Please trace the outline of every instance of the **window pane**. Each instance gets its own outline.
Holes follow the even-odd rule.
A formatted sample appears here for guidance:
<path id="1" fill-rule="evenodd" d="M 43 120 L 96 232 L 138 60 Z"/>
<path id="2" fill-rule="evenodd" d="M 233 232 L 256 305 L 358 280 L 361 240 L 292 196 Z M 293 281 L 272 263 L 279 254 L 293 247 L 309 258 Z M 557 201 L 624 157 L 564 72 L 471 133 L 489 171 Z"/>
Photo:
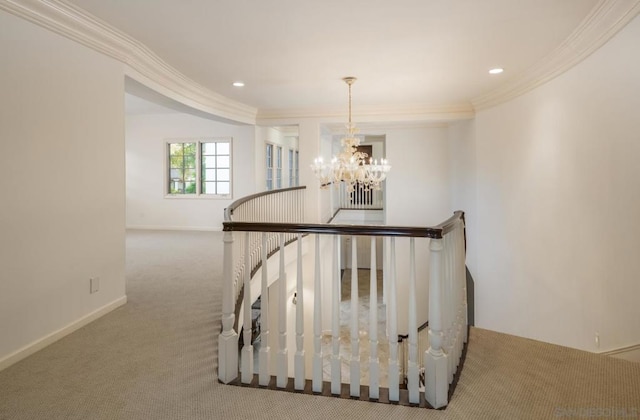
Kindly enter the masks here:
<path id="1" fill-rule="evenodd" d="M 220 155 L 230 155 L 230 143 L 226 142 L 220 142 L 218 143 L 217 144 L 217 154 Z"/>
<path id="2" fill-rule="evenodd" d="M 183 164 L 183 156 L 181 155 L 172 155 L 170 158 L 170 162 L 171 168 L 182 168 Z"/>
<path id="3" fill-rule="evenodd" d="M 203 176 L 205 181 L 214 181 L 215 179 L 215 169 L 205 169 L 203 172 Z"/>
<path id="4" fill-rule="evenodd" d="M 185 193 L 188 194 L 195 194 L 196 192 L 196 183 L 194 182 L 186 182 L 185 185 Z"/>
<path id="5" fill-rule="evenodd" d="M 230 166 L 230 161 L 229 156 L 218 156 L 217 159 L 217 167 L 222 168 L 229 168 Z"/>
<path id="6" fill-rule="evenodd" d="M 182 154 L 183 146 L 183 144 L 181 143 L 172 143 L 169 145 L 170 151 L 170 155 L 181 154 Z"/>
<path id="7" fill-rule="evenodd" d="M 205 155 L 212 155 L 216 154 L 216 143 L 203 143 L 202 146 L 202 153 Z"/>
<path id="8" fill-rule="evenodd" d="M 230 194 L 230 182 L 217 182 L 217 193 L 220 194 Z"/>
<path id="9" fill-rule="evenodd" d="M 181 181 L 174 181 L 170 182 L 170 193 L 173 194 L 183 193 L 183 189 L 184 185 Z"/>
<path id="10" fill-rule="evenodd" d="M 204 156 L 203 159 L 203 167 L 208 168 L 215 168 L 216 166 L 216 157 L 214 156 Z"/>
<path id="11" fill-rule="evenodd" d="M 191 155 L 195 156 L 196 154 L 196 143 L 184 143 L 184 152 L 182 152 L 186 155 Z"/>
<path id="12" fill-rule="evenodd" d="M 195 181 L 196 179 L 196 170 L 194 169 L 186 169 L 184 175 L 185 182 L 186 181 Z"/>
<path id="13" fill-rule="evenodd" d="M 230 173 L 229 169 L 218 169 L 216 174 L 218 182 L 219 181 L 230 181 Z"/>
<path id="14" fill-rule="evenodd" d="M 195 168 L 196 166 L 196 156 L 194 155 L 186 155 L 185 158 L 185 168 Z"/>
<path id="15" fill-rule="evenodd" d="M 170 174 L 170 178 L 173 180 L 182 180 L 184 174 L 182 169 L 171 169 Z"/>
<path id="16" fill-rule="evenodd" d="M 216 194 L 215 184 L 217 184 L 214 182 L 204 182 L 203 184 L 203 188 L 202 193 L 205 194 Z"/>

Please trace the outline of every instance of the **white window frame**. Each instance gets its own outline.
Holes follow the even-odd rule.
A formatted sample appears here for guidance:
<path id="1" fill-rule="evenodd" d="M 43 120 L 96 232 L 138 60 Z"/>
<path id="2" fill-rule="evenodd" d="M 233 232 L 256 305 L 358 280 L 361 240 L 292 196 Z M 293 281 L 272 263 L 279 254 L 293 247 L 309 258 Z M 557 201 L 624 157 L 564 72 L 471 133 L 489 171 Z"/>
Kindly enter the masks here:
<path id="1" fill-rule="evenodd" d="M 275 189 L 282 189 L 282 180 L 283 158 L 283 147 L 279 145 L 275 147 L 276 162 L 275 169 Z"/>
<path id="2" fill-rule="evenodd" d="M 266 174 L 265 187 L 267 191 L 274 189 L 273 165 L 275 145 L 270 143 L 265 143 L 265 172 Z"/>
<path id="3" fill-rule="evenodd" d="M 233 195 L 233 137 L 211 137 L 209 138 L 177 138 L 165 139 L 164 149 L 165 163 L 165 174 L 163 186 L 165 198 L 192 199 L 232 199 Z M 229 194 L 211 194 L 203 193 L 203 168 L 203 158 L 202 145 L 207 143 L 228 143 L 229 147 L 228 167 L 219 168 L 217 167 L 208 169 L 228 169 L 229 173 Z M 170 193 L 171 173 L 170 149 L 171 145 L 178 143 L 196 143 L 196 193 Z M 206 155 L 209 156 L 216 156 L 216 163 L 218 156 L 223 157 L 228 155 Z"/>
<path id="4" fill-rule="evenodd" d="M 295 186 L 299 186 L 299 151 L 297 150 L 295 150 L 295 160 L 294 158 L 295 164 Z"/>
<path id="5" fill-rule="evenodd" d="M 288 149 L 288 161 L 289 183 L 289 187 L 294 187 L 295 185 L 295 167 L 294 165 L 295 153 L 294 149 L 289 148 L 291 149 Z"/>

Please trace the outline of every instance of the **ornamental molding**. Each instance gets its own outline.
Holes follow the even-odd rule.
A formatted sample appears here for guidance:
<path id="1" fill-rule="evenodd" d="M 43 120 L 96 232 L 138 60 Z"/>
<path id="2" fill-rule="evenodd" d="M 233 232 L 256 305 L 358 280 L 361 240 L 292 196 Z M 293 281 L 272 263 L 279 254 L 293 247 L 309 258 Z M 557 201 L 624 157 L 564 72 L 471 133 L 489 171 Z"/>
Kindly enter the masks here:
<path id="1" fill-rule="evenodd" d="M 475 117 L 475 112 L 471 104 L 462 104 L 443 106 L 425 106 L 399 107 L 380 107 L 372 108 L 360 107 L 353 115 L 358 127 L 362 128 L 363 123 L 388 124 L 406 123 L 429 124 L 436 122 L 447 122 L 471 119 Z M 315 120 L 322 123 L 339 123 L 343 125 L 346 118 L 344 110 L 326 109 L 312 109 L 302 110 L 298 109 L 260 110 L 257 116 L 258 125 L 290 124 L 300 120 Z"/>
<path id="2" fill-rule="evenodd" d="M 187 77 L 159 57 L 145 45 L 75 6 L 63 0 L 0 0 L 0 9 L 8 12 L 76 42 L 125 64 L 125 75 L 130 77 L 162 93 L 171 98 L 196 109 L 232 121 L 249 124 L 255 124 L 257 109 L 225 97 L 208 89 Z"/>
<path id="3" fill-rule="evenodd" d="M 562 74 L 576 65 L 601 47 L 634 18 L 640 11 L 640 0 L 601 0 L 590 13 L 564 42 L 539 62 L 522 73 L 489 93 L 481 95 L 471 100 L 475 111 L 495 106 L 508 101 L 526 93 Z"/>
<path id="4" fill-rule="evenodd" d="M 326 121 L 336 121 L 345 116 L 340 113 L 329 110 L 264 110 L 260 112 L 255 108 L 228 98 L 214 92 L 187 77 L 159 57 L 145 45 L 64 0 L 0 0 L 0 9 L 45 28 L 125 64 L 125 75 L 177 101 L 203 112 L 236 122 L 250 124 L 262 124 L 311 118 Z M 564 42 L 538 63 L 498 88 L 472 99 L 471 103 L 440 107 L 419 106 L 396 108 L 382 108 L 366 110 L 354 115 L 359 122 L 376 121 L 398 122 L 407 121 L 450 121 L 473 118 L 475 111 L 495 106 L 522 95 L 562 74 L 586 58 L 602 46 L 635 17 L 640 11 L 640 0 L 601 0 L 585 19 Z"/>

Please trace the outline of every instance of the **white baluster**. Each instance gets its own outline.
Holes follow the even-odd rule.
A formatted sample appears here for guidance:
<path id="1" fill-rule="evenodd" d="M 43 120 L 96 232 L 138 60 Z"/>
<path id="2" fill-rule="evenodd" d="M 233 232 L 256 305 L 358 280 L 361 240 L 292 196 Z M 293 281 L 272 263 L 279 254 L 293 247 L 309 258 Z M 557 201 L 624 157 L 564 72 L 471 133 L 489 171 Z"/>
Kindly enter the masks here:
<path id="1" fill-rule="evenodd" d="M 370 276 L 370 316 L 369 321 L 370 329 L 369 333 L 370 339 L 370 356 L 369 363 L 370 375 L 369 384 L 369 399 L 379 399 L 379 371 L 380 371 L 378 355 L 378 306 L 377 283 L 376 248 L 376 236 L 371 236 L 371 253 Z"/>
<path id="2" fill-rule="evenodd" d="M 456 258 L 458 293 L 459 306 L 458 317 L 458 336 L 457 361 L 456 365 L 459 365 L 460 359 L 462 352 L 465 339 L 464 332 L 466 329 L 466 276 L 464 256 L 464 238 L 462 232 L 462 223 L 461 221 L 456 230 L 456 251 L 457 255 Z"/>
<path id="3" fill-rule="evenodd" d="M 352 235 L 352 253 L 351 276 L 351 329 L 350 333 L 351 337 L 351 349 L 350 372 L 350 395 L 353 397 L 360 397 L 360 368 L 359 345 L 359 319 L 358 308 L 359 304 L 358 287 L 358 274 L 357 251 L 357 237 Z"/>
<path id="4" fill-rule="evenodd" d="M 285 246 L 284 233 L 280 233 L 280 238 L 279 281 L 279 317 L 278 321 L 279 331 L 279 350 L 277 356 L 277 387 L 282 388 L 286 388 L 288 381 L 288 363 L 287 340 L 287 292 L 284 251 Z"/>
<path id="5" fill-rule="evenodd" d="M 245 243 L 244 254 L 245 258 L 244 281 L 244 290 L 243 303 L 244 307 L 243 326 L 243 334 L 244 344 L 242 350 L 242 366 L 241 379 L 242 383 L 251 383 L 253 376 L 253 357 L 252 334 L 252 309 L 250 275 L 251 268 L 249 254 L 250 232 L 245 232 Z"/>
<path id="6" fill-rule="evenodd" d="M 463 299 L 463 341 L 465 344 L 468 340 L 468 311 L 466 273 L 466 256 L 464 232 L 465 226 L 463 222 L 461 222 L 459 235 L 461 239 L 460 240 L 460 250 L 459 248 L 460 255 L 462 275 L 463 293 L 462 291 Z"/>
<path id="7" fill-rule="evenodd" d="M 341 363 L 339 351 L 339 330 L 340 302 L 341 298 L 340 293 L 340 247 L 339 236 L 335 234 L 334 239 L 333 272 L 332 291 L 333 300 L 332 311 L 332 347 L 331 370 L 331 393 L 338 396 L 341 392 Z"/>
<path id="8" fill-rule="evenodd" d="M 389 275 L 388 318 L 389 340 L 389 401 L 399 401 L 399 377 L 400 373 L 399 369 L 398 356 L 397 315 L 396 280 L 396 266 L 395 243 L 395 237 L 390 238 L 390 260 Z"/>
<path id="9" fill-rule="evenodd" d="M 429 312 L 429 339 L 430 345 L 429 349 L 424 356 L 424 362 L 426 377 L 425 398 L 430 405 L 435 408 L 439 408 L 447 405 L 448 399 L 448 385 L 447 356 L 442 350 L 443 341 L 442 324 L 442 290 L 441 286 L 442 282 L 442 250 L 443 248 L 442 239 L 431 239 L 430 244 Z"/>
<path id="10" fill-rule="evenodd" d="M 304 340 L 304 308 L 302 260 L 302 234 L 297 234 L 297 266 L 296 299 L 296 352 L 294 358 L 294 388 L 297 390 L 304 390 L 305 384 L 305 363 Z"/>
<path id="11" fill-rule="evenodd" d="M 451 232 L 453 240 L 453 258 L 454 262 L 453 271 L 453 295 L 452 297 L 455 308 L 454 317 L 454 327 L 453 329 L 455 338 L 454 341 L 454 361 L 453 366 L 454 374 L 458 366 L 461 347 L 460 345 L 461 339 L 462 309 L 462 294 L 461 296 L 462 287 L 460 273 L 461 275 L 460 264 L 459 246 L 458 227 Z"/>
<path id="12" fill-rule="evenodd" d="M 457 367 L 458 357 L 459 320 L 460 316 L 461 301 L 458 292 L 459 288 L 458 283 L 458 269 L 457 246 L 457 235 L 456 228 L 449 233 L 451 237 L 451 294 L 450 299 L 452 322 L 451 331 L 452 335 L 451 344 L 451 349 L 450 364 L 451 366 L 450 381 L 451 383 Z"/>
<path id="13" fill-rule="evenodd" d="M 461 220 L 456 230 L 458 239 L 457 244 L 457 251 L 459 278 L 459 288 L 460 310 L 460 318 L 459 327 L 460 331 L 458 347 L 458 364 L 459 364 L 465 342 L 467 341 L 467 306 L 466 273 L 464 235 L 464 225 Z"/>
<path id="14" fill-rule="evenodd" d="M 262 236 L 261 258 L 262 262 L 261 266 L 262 270 L 261 287 L 261 345 L 259 353 L 259 384 L 262 386 L 268 386 L 271 378 L 269 367 L 270 354 L 269 339 L 269 308 L 267 260 L 267 233 L 263 231 Z"/>
<path id="15" fill-rule="evenodd" d="M 451 350 L 452 348 L 452 315 L 451 284 L 452 270 L 451 237 L 448 233 L 443 239 L 443 259 L 444 263 L 443 268 L 442 298 L 443 324 L 443 346 L 444 350 L 447 355 L 447 362 L 448 382 L 452 383 L 453 373 L 452 363 L 454 358 Z"/>
<path id="16" fill-rule="evenodd" d="M 452 308 L 451 313 L 452 320 L 451 333 L 452 337 L 451 342 L 451 370 L 450 381 L 453 382 L 453 376 L 458 366 L 458 344 L 460 336 L 460 331 L 459 327 L 460 323 L 460 311 L 462 308 L 462 301 L 460 298 L 459 288 L 458 251 L 458 244 L 457 229 L 455 229 L 448 234 L 451 235 L 451 304 Z"/>
<path id="17" fill-rule="evenodd" d="M 410 238 L 410 264 L 409 291 L 408 336 L 409 349 L 408 354 L 408 370 L 407 374 L 409 397 L 409 403 L 414 404 L 419 404 L 419 391 L 417 353 L 417 334 L 416 291 L 415 256 L 415 237 Z"/>
<path id="18" fill-rule="evenodd" d="M 234 287 L 233 232 L 226 231 L 223 236 L 224 246 L 223 279 L 222 302 L 222 320 L 223 330 L 218 339 L 218 352 L 219 356 L 218 379 L 224 383 L 228 383 L 236 379 L 238 375 L 238 335 L 233 328 L 235 317 L 234 312 L 235 298 Z"/>
<path id="19" fill-rule="evenodd" d="M 314 345 L 313 368 L 313 379 L 312 388 L 314 393 L 321 393 L 323 384 L 323 365 L 322 342 L 322 294 L 320 256 L 320 235 L 316 235 L 315 240 L 315 261 L 314 296 Z"/>

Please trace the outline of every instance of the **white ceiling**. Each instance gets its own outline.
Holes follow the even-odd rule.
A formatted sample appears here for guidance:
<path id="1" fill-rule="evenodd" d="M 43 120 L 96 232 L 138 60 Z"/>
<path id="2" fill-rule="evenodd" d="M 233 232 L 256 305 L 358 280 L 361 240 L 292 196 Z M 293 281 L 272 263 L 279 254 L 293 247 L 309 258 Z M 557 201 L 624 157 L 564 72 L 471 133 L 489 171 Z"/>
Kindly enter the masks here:
<path id="1" fill-rule="evenodd" d="M 386 109 L 416 107 L 453 107 L 470 104 L 474 99 L 497 89 L 541 63 L 575 31 L 601 0 L 263 0 L 71 0 L 72 3 L 143 43 L 166 62 L 194 81 L 219 94 L 256 108 L 263 113 L 285 110 L 345 111 L 348 90 L 341 80 L 343 76 L 357 76 L 359 81 L 353 86 L 354 114 L 360 109 Z M 505 67 L 503 75 L 491 76 L 487 71 L 494 67 Z M 245 81 L 246 87 L 234 88 L 231 84 L 236 80 Z"/>

